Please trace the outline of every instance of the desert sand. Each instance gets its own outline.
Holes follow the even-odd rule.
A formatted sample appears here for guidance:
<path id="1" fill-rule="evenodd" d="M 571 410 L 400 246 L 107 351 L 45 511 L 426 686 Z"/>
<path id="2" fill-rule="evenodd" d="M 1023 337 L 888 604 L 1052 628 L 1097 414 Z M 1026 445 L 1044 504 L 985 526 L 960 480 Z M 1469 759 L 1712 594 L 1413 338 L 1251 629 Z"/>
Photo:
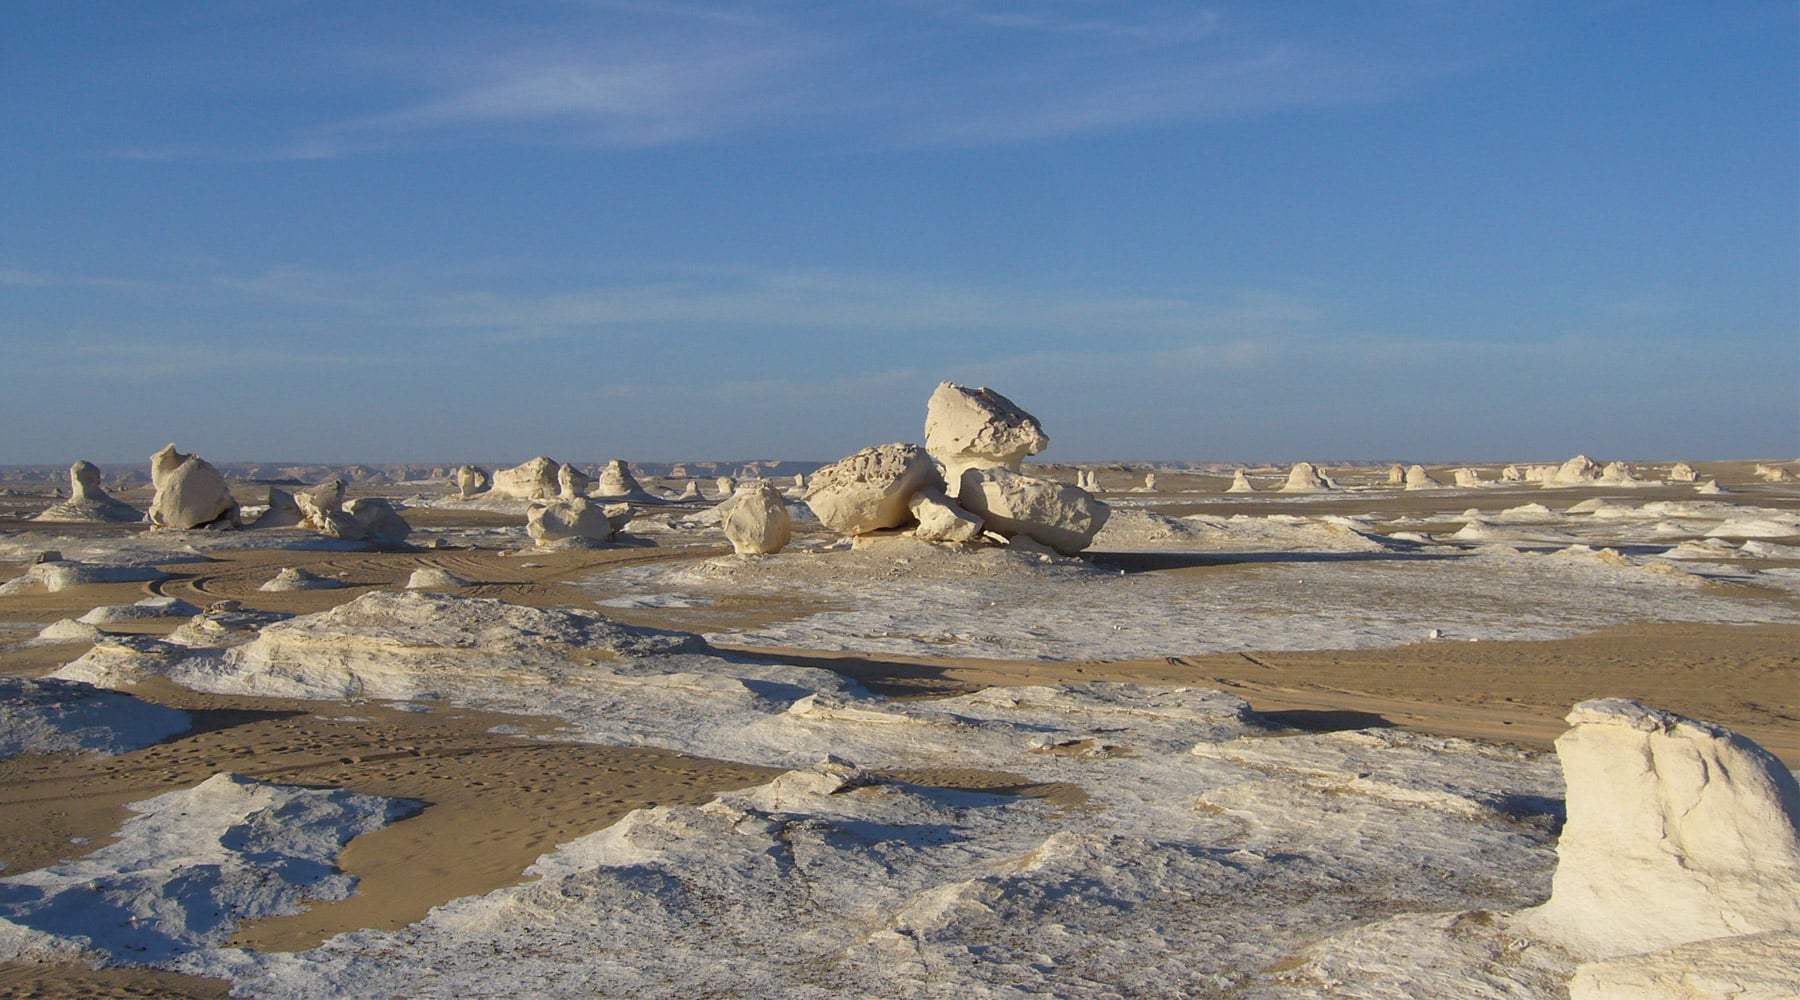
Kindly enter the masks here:
<path id="1" fill-rule="evenodd" d="M 97 609 L 159 596 L 280 616 L 316 616 L 375 592 L 404 590 L 414 571 L 434 568 L 468 583 L 448 593 L 530 608 L 595 612 L 623 625 L 704 635 L 710 648 L 748 664 L 830 671 L 890 706 L 927 706 L 993 689 L 1107 683 L 1221 691 L 1242 698 L 1271 734 L 1379 730 L 1467 740 L 1546 760 L 1571 705 L 1591 698 L 1623 697 L 1737 730 L 1795 767 L 1800 751 L 1800 489 L 1756 478 L 1749 463 L 1699 463 L 1702 479 L 1720 480 L 1734 495 L 1698 498 L 1690 485 L 1552 488 L 1499 482 L 1499 469 L 1482 469 L 1480 488 L 1382 489 L 1385 467 L 1326 470 L 1339 491 L 1280 495 L 1285 469 L 1248 470 L 1262 494 L 1226 494 L 1232 475 L 1160 470 L 1155 491 L 1118 500 L 1111 525 L 1079 559 L 1041 555 L 1035 568 L 939 563 L 909 554 L 892 561 L 894 581 L 933 594 L 912 609 L 867 578 L 868 594 L 832 569 L 859 557 L 815 520 L 797 517 L 786 554 L 736 558 L 702 503 L 642 513 L 612 547 L 532 548 L 520 509 L 458 498 L 455 481 L 353 486 L 351 493 L 391 497 L 414 530 L 406 545 L 313 547 L 301 533 L 195 532 L 192 552 L 139 525 L 64 525 L 24 521 L 56 499 L 46 489 L 0 499 L 0 582 L 24 575 L 39 549 L 89 561 L 141 546 L 166 578 L 0 595 L 0 675 L 39 679 L 81 658 L 94 642 L 35 643 L 39 630 Z M 190 712 L 189 731 L 116 756 L 26 752 L 0 762 L 0 858 L 6 877 L 73 859 L 114 837 L 136 803 L 228 772 L 286 786 L 343 789 L 410 802 L 409 816 L 348 841 L 335 865 L 358 880 L 354 896 L 235 925 L 224 947 L 297 954 L 345 931 L 404 929 L 443 904 L 531 882 L 540 857 L 650 806 L 702 806 L 720 792 L 758 787 L 786 771 L 767 754 L 712 754 L 596 740 L 593 722 L 545 697 L 527 714 L 463 697 L 329 700 L 201 691 L 156 677 L 128 687 L 138 700 Z M 1040 616 L 1057 617 L 1061 595 L 1131 585 L 1123 597 L 1154 604 L 1294 583 L 1294 616 L 1329 623 L 1365 611 L 1343 596 L 1378 586 L 1388 602 L 1340 647 L 1310 637 L 1289 648 L 1238 648 L 1269 631 L 1210 646 L 1150 616 L 1118 657 L 1092 654 L 1109 640 L 1042 632 L 1016 656 L 948 625 L 947 637 L 912 638 L 910 614 L 931 618 L 936 602 L 988 598 L 1001 636 L 1007 594 L 982 580 L 1012 572 Z M 0 965 L 0 996 L 220 996 L 226 982 L 133 966 L 95 970 L 80 960 Z M 873 765 L 871 772 L 908 785 L 1031 799 L 1059 811 L 1094 809 L 1081 782 L 919 753 L 915 766 Z M 1487 565 L 1543 584 L 1538 596 L 1476 597 L 1448 610 L 1382 574 L 1480 572 Z M 338 582 L 334 589 L 269 592 L 259 588 L 286 567 Z M 113 635 L 169 636 L 187 618 L 146 618 L 102 626 Z M 1557 621 L 1560 588 L 1617 587 L 1597 609 L 1577 603 Z M 844 633 L 838 624 L 893 604 L 884 631 Z M 1122 493 L 1143 483 L 1139 469 L 1085 470 Z M 145 508 L 148 490 L 112 490 L 114 498 Z M 252 503 L 260 488 L 233 482 L 239 501 Z M 1048 466 L 1048 475 L 1073 482 L 1075 470 Z"/>

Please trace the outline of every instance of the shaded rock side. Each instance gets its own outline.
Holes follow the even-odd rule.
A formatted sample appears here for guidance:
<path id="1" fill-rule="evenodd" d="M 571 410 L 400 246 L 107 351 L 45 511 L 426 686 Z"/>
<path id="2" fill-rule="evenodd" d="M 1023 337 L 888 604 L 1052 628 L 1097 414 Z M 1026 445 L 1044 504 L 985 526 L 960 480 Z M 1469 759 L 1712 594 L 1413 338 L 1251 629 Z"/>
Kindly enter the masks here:
<path id="1" fill-rule="evenodd" d="M 944 482 L 929 455 L 917 445 L 898 443 L 870 447 L 816 471 L 803 499 L 827 528 L 851 536 L 907 525 L 912 519 L 910 500 L 923 488 L 944 489 Z"/>
<path id="2" fill-rule="evenodd" d="M 963 508 L 982 519 L 986 528 L 1010 539 L 1023 536 L 1065 555 L 1072 555 L 1086 548 L 1107 520 L 1111 508 L 1078 487 L 1001 468 L 965 469 L 957 501 Z"/>

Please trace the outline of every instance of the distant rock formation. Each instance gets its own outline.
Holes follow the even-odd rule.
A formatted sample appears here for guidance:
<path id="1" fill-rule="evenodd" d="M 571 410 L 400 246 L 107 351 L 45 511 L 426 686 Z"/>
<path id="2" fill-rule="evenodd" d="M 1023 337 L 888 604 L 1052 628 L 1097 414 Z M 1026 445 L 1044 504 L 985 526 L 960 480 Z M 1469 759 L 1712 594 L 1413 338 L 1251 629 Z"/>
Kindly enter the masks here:
<path id="1" fill-rule="evenodd" d="M 1385 485 L 1391 487 L 1404 487 L 1406 480 L 1406 469 L 1398 464 L 1393 464 L 1388 467 Z"/>
<path id="2" fill-rule="evenodd" d="M 737 486 L 737 480 L 730 476 L 721 476 L 716 478 L 715 485 L 718 496 L 722 499 L 727 499 L 735 494 Z"/>
<path id="3" fill-rule="evenodd" d="M 325 513 L 317 529 L 324 535 L 342 540 L 371 542 L 376 544 L 395 545 L 402 543 L 411 532 L 411 528 L 391 502 L 383 498 L 363 497 L 347 501 L 338 510 Z"/>
<path id="4" fill-rule="evenodd" d="M 1573 727 L 1555 742 L 1567 784 L 1567 819 L 1558 844 L 1558 864 L 1549 901 L 1526 914 L 1529 927 L 1584 959 L 1603 959 L 1673 947 L 1689 942 L 1764 932 L 1800 932 L 1800 789 L 1790 771 L 1759 745 L 1731 731 L 1619 698 L 1578 703 L 1567 719 Z"/>
<path id="5" fill-rule="evenodd" d="M 1793 481 L 1794 477 L 1787 468 L 1778 465 L 1756 464 L 1754 471 L 1755 475 L 1767 482 L 1774 483 L 1784 483 Z"/>
<path id="6" fill-rule="evenodd" d="M 1253 493 L 1257 492 L 1248 479 L 1247 471 L 1241 468 L 1234 471 L 1233 480 L 1224 492 L 1231 493 Z"/>
<path id="7" fill-rule="evenodd" d="M 1329 482 L 1312 463 L 1303 461 L 1296 464 L 1291 469 L 1287 480 L 1280 491 L 1286 493 L 1325 492 L 1333 489 Z"/>
<path id="8" fill-rule="evenodd" d="M 145 514 L 133 507 L 108 495 L 101 486 L 101 471 L 96 465 L 80 459 L 69 467 L 70 495 L 66 501 L 53 505 L 33 518 L 40 522 L 67 523 L 137 523 L 145 520 Z"/>
<path id="9" fill-rule="evenodd" d="M 767 480 L 755 480 L 740 487 L 729 502 L 729 509 L 722 518 L 724 534 L 738 555 L 775 554 L 787 545 L 792 536 L 791 518 L 780 490 Z"/>
<path id="10" fill-rule="evenodd" d="M 955 496 L 965 468 L 1004 468 L 1018 473 L 1025 457 L 1041 452 L 1050 442 L 1037 419 L 994 390 L 984 387 L 971 388 L 943 381 L 928 400 L 925 428 L 925 449 L 942 465 L 951 496 Z"/>
<path id="11" fill-rule="evenodd" d="M 412 572 L 405 586 L 407 590 L 452 589 L 469 586 L 469 582 L 440 567 L 422 567 Z"/>
<path id="12" fill-rule="evenodd" d="M 284 567 L 275 576 L 258 587 L 259 592 L 288 592 L 327 589 L 338 589 L 344 586 L 340 581 L 326 577 L 321 577 L 302 568 Z"/>
<path id="13" fill-rule="evenodd" d="M 538 456 L 518 466 L 497 471 L 492 475 L 490 492 L 496 495 L 526 500 L 550 499 L 561 495 L 560 463 L 545 456 Z"/>
<path id="14" fill-rule="evenodd" d="M 218 527 L 241 527 L 238 503 L 232 495 L 223 477 L 214 466 L 195 455 L 184 455 L 171 443 L 151 457 L 151 476 L 156 491 L 146 518 L 154 529 L 179 530 Z"/>
<path id="15" fill-rule="evenodd" d="M 1694 483 L 1698 481 L 1699 475 L 1696 469 L 1686 462 L 1679 462 L 1672 466 L 1668 474 L 1669 482 L 1686 483 Z"/>
<path id="16" fill-rule="evenodd" d="M 558 487 L 558 495 L 565 498 L 573 498 L 585 496 L 593 479 L 571 464 L 564 464 L 557 471 Z"/>
<path id="17" fill-rule="evenodd" d="M 653 495 L 644 489 L 632 473 L 628 464 L 622 459 L 613 459 L 603 468 L 592 495 L 596 497 L 612 501 L 626 501 L 642 503 L 663 503 L 662 498 Z"/>
<path id="18" fill-rule="evenodd" d="M 612 541 L 631 515 L 629 505 L 604 506 L 585 497 L 562 498 L 558 497 L 533 503 L 527 512 L 527 533 L 540 547 L 560 542 L 603 543 Z"/>
<path id="19" fill-rule="evenodd" d="M 1599 482 L 1610 485 L 1633 485 L 1641 483 L 1633 468 L 1624 462 L 1615 461 L 1607 464 L 1602 470 L 1598 478 Z"/>
<path id="20" fill-rule="evenodd" d="M 475 465 L 463 465 L 456 470 L 455 479 L 460 499 L 467 499 L 479 493 L 488 491 L 492 485 L 492 476 L 485 470 Z"/>
<path id="21" fill-rule="evenodd" d="M 293 493 L 279 488 L 271 486 L 268 491 L 268 506 L 248 527 L 255 529 L 299 527 L 305 523 L 306 517 Z"/>
<path id="22" fill-rule="evenodd" d="M 1405 472 L 1404 485 L 1405 489 L 1411 491 L 1443 488 L 1443 484 L 1430 475 L 1421 465 L 1414 464 L 1408 467 Z"/>
<path id="23" fill-rule="evenodd" d="M 1472 468 L 1457 468 L 1453 474 L 1454 485 L 1460 488 L 1478 488 L 1484 485 L 1477 470 Z"/>

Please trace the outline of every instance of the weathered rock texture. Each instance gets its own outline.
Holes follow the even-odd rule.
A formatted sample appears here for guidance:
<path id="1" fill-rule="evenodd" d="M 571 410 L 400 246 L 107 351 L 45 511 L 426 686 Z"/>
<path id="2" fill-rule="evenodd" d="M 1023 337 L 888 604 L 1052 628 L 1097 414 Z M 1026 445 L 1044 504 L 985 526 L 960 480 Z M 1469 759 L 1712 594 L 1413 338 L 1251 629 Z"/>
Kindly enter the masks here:
<path id="1" fill-rule="evenodd" d="M 1668 477 L 1671 482 L 1694 483 L 1698 481 L 1699 475 L 1696 469 L 1686 462 L 1677 462 L 1670 470 Z"/>
<path id="2" fill-rule="evenodd" d="M 180 530 L 219 526 L 239 527 L 239 506 L 219 471 L 209 463 L 195 455 L 182 455 L 172 443 L 151 457 L 152 480 L 156 490 L 146 519 L 154 528 Z"/>
<path id="3" fill-rule="evenodd" d="M 613 541 L 618 529 L 603 506 L 584 497 L 556 499 L 535 503 L 527 510 L 527 534 L 540 545 L 573 539 L 597 543 Z"/>
<path id="4" fill-rule="evenodd" d="M 318 529 L 322 534 L 343 540 L 360 541 L 392 545 L 402 543 L 412 530 L 389 500 L 372 497 L 363 497 L 347 501 L 337 510 L 323 513 Z"/>
<path id="5" fill-rule="evenodd" d="M 997 392 L 984 387 L 972 388 L 946 382 L 940 384 L 928 401 L 925 429 L 925 448 L 943 467 L 953 495 L 965 469 L 999 467 L 1018 472 L 1025 457 L 1041 452 L 1050 442 L 1037 419 Z"/>
<path id="6" fill-rule="evenodd" d="M 1225 492 L 1232 493 L 1252 493 L 1257 491 L 1248 479 L 1246 470 L 1240 469 L 1234 471 L 1233 481 Z"/>
<path id="7" fill-rule="evenodd" d="M 467 499 L 476 494 L 489 490 L 492 485 L 492 477 L 485 469 L 471 465 L 463 465 L 456 470 L 455 478 L 460 498 Z"/>
<path id="8" fill-rule="evenodd" d="M 1442 488 L 1443 484 L 1429 474 L 1427 470 L 1420 465 L 1415 464 L 1406 468 L 1404 481 L 1405 489 L 1410 490 L 1425 490 Z"/>
<path id="9" fill-rule="evenodd" d="M 1800 791 L 1791 772 L 1765 750 L 1739 734 L 1620 698 L 1579 703 L 1567 719 L 1573 727 L 1555 742 L 1567 783 L 1567 820 L 1558 845 L 1558 864 L 1549 901 L 1526 915 L 1530 927 L 1583 958 L 1604 959 L 1716 938 L 1771 931 L 1800 932 Z"/>
<path id="10" fill-rule="evenodd" d="M 982 519 L 964 509 L 943 492 L 934 488 L 926 488 L 913 495 L 908 507 L 917 524 L 913 536 L 924 541 L 966 543 L 977 541 L 983 536 L 984 524 Z"/>
<path id="11" fill-rule="evenodd" d="M 495 471 L 491 481 L 491 492 L 498 495 L 528 500 L 555 498 L 562 491 L 559 477 L 561 464 L 545 456 L 538 456 L 516 467 Z"/>
<path id="12" fill-rule="evenodd" d="M 134 523 L 144 521 L 145 515 L 133 507 L 108 495 L 101 486 L 101 473 L 98 467 L 82 459 L 74 463 L 69 470 L 71 484 L 69 500 L 51 506 L 34 518 L 39 522 L 78 522 Z"/>
<path id="13" fill-rule="evenodd" d="M 945 485 L 929 455 L 917 445 L 897 443 L 867 448 L 814 473 L 804 499 L 825 526 L 841 534 L 853 536 L 907 525 L 911 520 L 910 499 L 922 489 L 933 488 L 942 491 Z"/>
<path id="14" fill-rule="evenodd" d="M 565 498 L 573 498 L 585 496 L 592 481 L 591 478 L 571 464 L 564 464 L 557 471 L 558 495 Z"/>
<path id="15" fill-rule="evenodd" d="M 1011 539 L 1022 535 L 1065 555 L 1072 555 L 1087 547 L 1106 521 L 1111 508 L 1077 487 L 997 467 L 965 469 L 957 502 L 967 511 L 981 518 L 986 529 Z"/>
<path id="16" fill-rule="evenodd" d="M 1316 466 L 1309 462 L 1299 462 L 1292 467 L 1287 481 L 1281 488 L 1281 492 L 1323 492 L 1332 488 L 1328 481 L 1322 476 Z"/>
<path id="17" fill-rule="evenodd" d="M 780 490 L 767 480 L 756 480 L 741 486 L 729 502 L 730 506 L 722 520 L 724 533 L 738 555 L 769 554 L 778 553 L 792 538 L 791 518 Z"/>

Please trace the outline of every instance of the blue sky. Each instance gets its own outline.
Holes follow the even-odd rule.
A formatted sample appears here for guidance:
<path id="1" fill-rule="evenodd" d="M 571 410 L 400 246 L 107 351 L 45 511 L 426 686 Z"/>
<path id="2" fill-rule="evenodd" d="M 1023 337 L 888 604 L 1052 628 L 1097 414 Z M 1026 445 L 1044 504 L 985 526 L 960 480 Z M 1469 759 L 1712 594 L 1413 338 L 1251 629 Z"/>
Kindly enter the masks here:
<path id="1" fill-rule="evenodd" d="M 1054 460 L 1547 459 L 1790 457 L 1800 454 L 1800 13 L 1792 3 L 1470 2 L 1171 3 L 1086 0 L 327 2 L 71 3 L 0 4 L 0 464 L 141 460 L 170 439 L 217 460 L 399 461 L 780 458 L 832 460 L 868 444 L 921 438 L 925 398 L 940 379 L 994 386 L 1044 420 Z"/>

